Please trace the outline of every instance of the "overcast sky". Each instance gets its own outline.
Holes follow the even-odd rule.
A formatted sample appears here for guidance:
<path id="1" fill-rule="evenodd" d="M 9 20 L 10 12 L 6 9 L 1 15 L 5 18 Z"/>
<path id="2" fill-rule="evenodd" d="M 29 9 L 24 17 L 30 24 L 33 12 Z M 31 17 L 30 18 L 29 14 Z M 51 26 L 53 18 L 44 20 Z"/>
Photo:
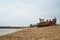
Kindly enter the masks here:
<path id="1" fill-rule="evenodd" d="M 48 17 L 48 19 L 56 17 L 57 19 L 57 23 L 59 23 L 60 25 L 60 0 L 0 0 L 0 26 L 28 26 L 30 24 L 37 24 L 35 23 L 39 22 L 39 18 L 43 18 L 47 19 Z"/>

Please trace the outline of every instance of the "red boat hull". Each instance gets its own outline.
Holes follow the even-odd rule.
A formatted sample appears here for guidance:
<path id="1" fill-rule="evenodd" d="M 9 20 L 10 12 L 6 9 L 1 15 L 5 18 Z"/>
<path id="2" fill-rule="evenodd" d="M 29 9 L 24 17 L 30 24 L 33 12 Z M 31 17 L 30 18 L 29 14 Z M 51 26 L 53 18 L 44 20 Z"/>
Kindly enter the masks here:
<path id="1" fill-rule="evenodd" d="M 47 26 L 51 25 L 55 25 L 57 23 L 53 21 L 49 22 L 42 22 L 37 24 L 38 27 Z"/>

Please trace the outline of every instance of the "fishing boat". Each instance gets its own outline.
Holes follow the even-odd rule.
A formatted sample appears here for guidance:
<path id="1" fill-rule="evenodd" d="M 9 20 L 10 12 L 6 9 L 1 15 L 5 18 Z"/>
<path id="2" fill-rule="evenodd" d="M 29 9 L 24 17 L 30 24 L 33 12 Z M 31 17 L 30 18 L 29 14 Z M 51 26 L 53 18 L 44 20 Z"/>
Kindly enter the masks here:
<path id="1" fill-rule="evenodd" d="M 33 26 L 41 27 L 45 26 L 56 25 L 56 18 L 54 18 L 51 20 L 52 19 L 48 20 L 44 21 L 46 20 L 44 19 L 39 18 L 40 22 L 35 25 L 30 24 L 30 27 L 35 27 Z"/>

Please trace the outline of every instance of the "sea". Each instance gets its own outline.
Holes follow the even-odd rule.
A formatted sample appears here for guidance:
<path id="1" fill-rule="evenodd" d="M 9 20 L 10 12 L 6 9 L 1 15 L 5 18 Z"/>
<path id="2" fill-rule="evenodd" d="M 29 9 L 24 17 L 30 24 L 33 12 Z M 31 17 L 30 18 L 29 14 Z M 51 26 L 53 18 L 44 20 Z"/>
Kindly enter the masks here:
<path id="1" fill-rule="evenodd" d="M 8 34 L 10 34 L 17 31 L 21 31 L 23 29 L 0 29 L 0 36 Z"/>

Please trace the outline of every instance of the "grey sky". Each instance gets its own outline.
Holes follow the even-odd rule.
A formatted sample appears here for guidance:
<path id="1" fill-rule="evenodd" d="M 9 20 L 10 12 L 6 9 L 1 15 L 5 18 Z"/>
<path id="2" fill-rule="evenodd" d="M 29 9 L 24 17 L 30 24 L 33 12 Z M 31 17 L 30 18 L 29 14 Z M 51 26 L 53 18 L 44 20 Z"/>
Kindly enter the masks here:
<path id="1" fill-rule="evenodd" d="M 9 25 L 7 26 L 11 25 L 18 26 L 25 26 L 30 24 L 30 23 L 34 24 L 38 22 L 39 21 L 38 18 L 48 18 L 48 19 L 52 18 L 56 16 L 58 20 L 57 23 L 59 23 L 60 25 L 59 21 L 60 23 L 59 19 L 60 21 L 60 0 L 0 0 L 0 25 L 5 26 Z"/>

